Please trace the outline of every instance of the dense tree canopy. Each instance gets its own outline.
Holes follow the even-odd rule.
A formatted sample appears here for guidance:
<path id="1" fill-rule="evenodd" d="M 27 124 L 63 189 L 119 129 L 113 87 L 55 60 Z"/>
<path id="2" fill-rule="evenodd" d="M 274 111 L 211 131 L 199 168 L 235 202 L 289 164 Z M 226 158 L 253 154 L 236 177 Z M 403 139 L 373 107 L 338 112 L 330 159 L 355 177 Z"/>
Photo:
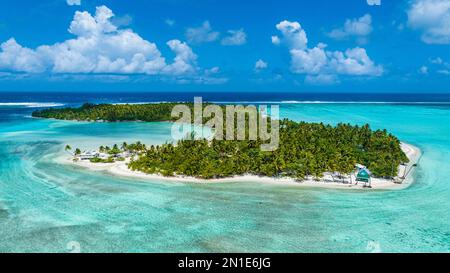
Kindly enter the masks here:
<path id="1" fill-rule="evenodd" d="M 320 177 L 326 172 L 338 172 L 342 174 L 347 174 L 353 171 L 356 163 L 364 164 L 377 176 L 386 177 L 397 176 L 397 165 L 409 161 L 400 148 L 398 139 L 384 130 L 372 131 L 368 125 L 362 127 L 345 124 L 340 124 L 335 127 L 328 125 L 302 122 L 298 123 L 283 119 L 281 123 L 280 138 L 280 147 L 276 151 L 270 152 L 261 151 L 259 141 L 194 140 L 181 140 L 175 145 L 169 143 L 160 146 L 150 147 L 144 155 L 129 164 L 129 168 L 149 173 L 160 173 L 166 176 L 184 175 L 208 179 L 233 176 L 247 173 L 266 176 L 286 176 L 301 179 L 309 175 Z"/>
<path id="2" fill-rule="evenodd" d="M 32 117 L 52 118 L 64 120 L 94 121 L 101 120 L 114 122 L 113 121 L 166 121 L 177 120 L 171 117 L 171 112 L 174 106 L 179 104 L 177 103 L 166 103 L 144 104 L 122 104 L 118 105 L 104 104 L 94 104 L 86 103 L 78 108 L 53 108 L 36 111 L 32 113 Z M 194 104 L 190 103 L 188 106 L 192 108 Z"/>

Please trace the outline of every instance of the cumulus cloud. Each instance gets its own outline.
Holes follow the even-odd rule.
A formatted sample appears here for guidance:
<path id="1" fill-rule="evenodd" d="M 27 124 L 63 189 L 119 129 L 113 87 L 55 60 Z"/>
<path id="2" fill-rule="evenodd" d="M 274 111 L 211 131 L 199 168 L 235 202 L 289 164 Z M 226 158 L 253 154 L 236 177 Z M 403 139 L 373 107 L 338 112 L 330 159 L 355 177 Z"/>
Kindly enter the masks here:
<path id="1" fill-rule="evenodd" d="M 381 66 L 375 64 L 368 56 L 365 49 L 359 47 L 348 49 L 344 52 L 338 51 L 326 51 L 324 45 L 319 45 L 311 49 L 300 50 L 296 49 L 291 49 L 291 71 L 300 74 L 321 74 L 328 73 L 346 75 L 355 75 L 360 76 L 364 75 L 369 76 L 379 76 L 384 72 Z"/>
<path id="2" fill-rule="evenodd" d="M 19 44 L 18 44 L 14 38 L 12 38 L 5 42 L 0 45 L 1 50 L 0 55 L 0 68 L 21 72 L 25 72 L 38 73 L 45 71 L 45 67 L 38 53 L 31 49 L 23 47 Z"/>
<path id="3" fill-rule="evenodd" d="M 331 53 L 328 52 L 327 54 L 330 58 L 330 66 L 332 71 L 336 71 L 338 74 L 355 75 L 379 76 L 383 73 L 383 69 L 380 65 L 376 65 L 369 57 L 365 49 L 363 48 L 357 47 L 352 49 L 348 49 L 344 52 L 339 51 L 335 51 Z"/>
<path id="4" fill-rule="evenodd" d="M 375 64 L 369 57 L 365 49 L 360 47 L 349 49 L 345 51 L 326 51 L 327 45 L 323 43 L 319 43 L 316 47 L 308 48 L 308 41 L 306 33 L 298 22 L 283 21 L 275 26 L 282 34 L 282 38 L 279 37 L 280 43 L 287 45 L 291 56 L 291 70 L 293 73 L 306 75 L 305 81 L 309 83 L 325 82 L 324 83 L 338 82 L 337 75 L 368 76 L 380 76 L 383 72 L 382 66 Z"/>
<path id="5" fill-rule="evenodd" d="M 247 36 L 243 29 L 238 29 L 240 30 L 229 30 L 228 33 L 230 35 L 222 39 L 221 43 L 222 45 L 231 46 L 242 45 L 246 43 Z"/>
<path id="6" fill-rule="evenodd" d="M 375 6 L 373 5 L 380 6 L 381 4 L 381 0 L 367 0 L 367 4 L 371 6 Z"/>
<path id="7" fill-rule="evenodd" d="M 66 0 L 67 4 L 71 6 L 78 5 L 78 6 L 81 5 L 81 0 Z"/>
<path id="8" fill-rule="evenodd" d="M 347 19 L 345 22 L 343 27 L 332 30 L 328 35 L 330 37 L 334 39 L 343 39 L 351 37 L 355 37 L 361 40 L 363 38 L 369 35 L 372 31 L 372 19 L 370 14 L 366 14 L 360 18 L 352 19 Z"/>
<path id="9" fill-rule="evenodd" d="M 421 39 L 424 42 L 430 44 L 450 44 L 450 0 L 413 0 L 407 11 L 408 19 L 408 26 L 413 29 L 418 30 L 422 32 Z"/>
<path id="10" fill-rule="evenodd" d="M 96 12 L 94 18 L 90 13 L 85 11 L 83 12 L 77 11 L 72 22 L 71 23 L 69 28 L 69 32 L 77 36 L 82 37 L 88 37 L 97 36 L 103 33 L 107 34 L 108 33 L 115 32 L 118 28 L 112 24 L 109 19 L 114 16 L 113 12 L 105 6 L 101 6 L 96 8 Z"/>
<path id="11" fill-rule="evenodd" d="M 178 40 L 172 40 L 167 42 L 167 44 L 170 48 L 176 55 L 173 63 L 165 67 L 164 70 L 165 72 L 173 75 L 194 74 L 197 69 L 196 63 L 197 59 L 197 55 L 193 53 L 192 49 L 185 43 Z"/>
<path id="12" fill-rule="evenodd" d="M 276 25 L 276 28 L 281 32 L 283 36 L 283 42 L 289 47 L 295 49 L 302 49 L 306 48 L 307 42 L 308 42 L 306 34 L 298 22 L 292 22 L 285 20 Z M 280 44 L 282 41 L 279 36 L 272 36 L 272 42 L 275 44 Z"/>
<path id="13" fill-rule="evenodd" d="M 178 40 L 167 41 L 167 46 L 174 52 L 175 56 L 172 63 L 167 63 L 155 43 L 146 40 L 130 29 L 120 29 L 112 23 L 111 19 L 114 15 L 112 11 L 104 5 L 96 8 L 95 16 L 87 12 L 76 12 L 68 30 L 75 38 L 51 45 L 43 45 L 33 49 L 23 47 L 13 37 L 0 45 L 0 69 L 8 71 L 34 73 L 75 74 L 132 74 L 177 76 L 182 75 L 192 75 L 198 72 L 197 61 L 197 56 L 186 43 Z"/>
<path id="14" fill-rule="evenodd" d="M 267 68 L 268 67 L 268 63 L 262 60 L 262 59 L 258 59 L 260 60 L 256 61 L 254 68 L 257 71 L 259 71 Z"/>
<path id="15" fill-rule="evenodd" d="M 199 44 L 203 43 L 216 41 L 219 37 L 220 33 L 213 30 L 209 22 L 210 21 L 204 21 L 202 25 L 198 27 L 196 27 L 188 28 L 185 33 L 185 36 L 188 42 L 192 44 Z"/>
<path id="16" fill-rule="evenodd" d="M 291 57 L 291 68 L 292 72 L 300 74 L 319 74 L 329 64 L 329 60 L 327 54 L 324 49 L 326 47 L 324 44 L 320 44 L 312 49 L 290 49 Z"/>

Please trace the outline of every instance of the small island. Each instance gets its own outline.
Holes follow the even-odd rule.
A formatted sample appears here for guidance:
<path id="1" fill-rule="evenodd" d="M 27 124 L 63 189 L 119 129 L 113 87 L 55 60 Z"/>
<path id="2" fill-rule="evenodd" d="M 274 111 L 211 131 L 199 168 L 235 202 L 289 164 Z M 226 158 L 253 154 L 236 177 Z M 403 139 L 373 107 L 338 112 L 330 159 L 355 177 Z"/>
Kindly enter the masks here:
<path id="1" fill-rule="evenodd" d="M 359 172 L 363 170 L 373 179 L 401 183 L 417 160 L 419 152 L 415 147 L 401 143 L 399 139 L 385 130 L 372 130 L 369 125 L 359 126 L 347 124 L 338 124 L 334 126 L 318 123 L 295 122 L 285 119 L 280 121 L 280 145 L 277 150 L 268 152 L 259 150 L 260 140 L 236 140 L 232 141 L 209 139 L 182 139 L 177 142 L 147 147 L 141 143 L 116 145 L 112 148 L 102 147 L 95 151 L 82 153 L 78 148 L 73 154 L 73 159 L 83 165 L 101 164 L 106 165 L 111 164 L 120 165 L 121 174 L 126 172 L 176 178 L 184 178 L 214 181 L 247 176 L 282 180 L 318 182 L 328 180 L 346 185 L 357 183 Z M 113 122 L 118 121 L 174 121 L 170 113 L 176 103 L 156 103 L 135 105 L 85 104 L 78 108 L 47 109 L 33 112 L 34 117 L 68 120 Z M 191 108 L 193 104 L 186 104 Z"/>

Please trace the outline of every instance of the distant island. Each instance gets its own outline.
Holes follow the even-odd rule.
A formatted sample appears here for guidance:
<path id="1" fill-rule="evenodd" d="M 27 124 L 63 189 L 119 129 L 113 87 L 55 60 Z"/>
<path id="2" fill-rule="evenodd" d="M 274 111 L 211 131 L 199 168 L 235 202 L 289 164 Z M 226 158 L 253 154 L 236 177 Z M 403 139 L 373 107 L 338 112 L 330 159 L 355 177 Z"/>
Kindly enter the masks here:
<path id="1" fill-rule="evenodd" d="M 64 108 L 51 108 L 32 112 L 32 117 L 49 118 L 64 120 L 91 121 L 106 121 L 110 122 L 131 121 L 144 121 L 148 122 L 167 121 L 175 121 L 176 119 L 171 116 L 171 110 L 180 103 L 165 103 L 143 104 L 100 104 L 85 103 L 81 107 L 75 108 L 70 107 Z M 182 103 L 193 109 L 194 104 L 192 103 Z"/>
<path id="2" fill-rule="evenodd" d="M 311 176 L 319 179 L 326 173 L 333 173 L 339 176 L 347 176 L 355 170 L 355 165 L 364 165 L 374 177 L 391 178 L 398 176 L 398 166 L 409 161 L 402 149 L 398 138 L 384 130 L 372 130 L 369 125 L 359 126 L 340 124 L 334 126 L 317 123 L 296 122 L 286 119 L 280 121 L 280 148 L 271 152 L 264 152 L 259 149 L 260 140 L 236 140 L 232 141 L 200 139 L 190 140 L 183 139 L 175 143 L 168 143 L 156 146 L 145 147 L 141 143 L 109 148 L 102 147 L 84 157 L 94 163 L 108 163 L 127 160 L 127 165 L 131 170 L 151 174 L 159 174 L 167 177 L 184 176 L 206 179 L 224 178 L 247 174 L 270 177 L 286 177 L 301 180 Z M 53 108 L 33 112 L 32 117 L 49 118 L 65 120 L 94 121 L 174 121 L 170 113 L 176 103 L 135 104 L 134 105 L 86 104 L 78 108 Z M 187 103 L 190 108 L 192 104 Z M 81 151 L 77 150 L 79 156 Z"/>

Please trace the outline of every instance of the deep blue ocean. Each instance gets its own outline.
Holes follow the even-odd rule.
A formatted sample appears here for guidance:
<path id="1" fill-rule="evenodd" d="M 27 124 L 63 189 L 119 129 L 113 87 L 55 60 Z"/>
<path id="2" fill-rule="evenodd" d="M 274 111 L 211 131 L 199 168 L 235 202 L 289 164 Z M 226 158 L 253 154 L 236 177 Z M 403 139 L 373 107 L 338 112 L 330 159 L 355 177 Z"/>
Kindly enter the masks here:
<path id="1" fill-rule="evenodd" d="M 201 96 L 204 101 L 217 102 L 255 102 L 304 103 L 348 102 L 397 103 L 404 104 L 425 103 L 446 104 L 450 103 L 450 94 L 436 94 L 432 93 L 416 94 L 368 93 L 307 93 L 263 92 L 259 93 L 253 92 L 229 92 L 225 93 L 219 92 L 153 92 L 147 93 L 141 92 L 137 93 L 127 92 L 113 92 L 109 93 L 105 92 L 91 93 L 84 92 L 80 93 L 62 92 L 0 92 L 0 103 L 17 102 L 40 102 L 53 103 L 80 104 L 85 102 L 102 103 L 120 103 L 159 102 L 168 101 L 172 102 L 183 101 L 193 101 L 194 96 Z"/>
<path id="2" fill-rule="evenodd" d="M 85 252 L 450 252 L 450 94 L 351 94 L 239 93 L 235 92 L 223 93 L 46 93 L 32 92 L 10 93 L 0 92 L 0 252 L 69 252 L 75 249 Z M 69 145 L 87 149 L 117 143 L 139 141 L 150 144 L 164 143 L 170 139 L 170 123 L 125 122 L 121 123 L 96 123 L 33 119 L 30 113 L 36 109 L 79 105 L 86 102 L 101 103 L 128 103 L 174 101 L 192 101 L 195 96 L 202 96 L 204 101 L 224 103 L 229 102 L 280 104 L 280 115 L 297 121 L 335 123 L 368 124 L 375 129 L 387 129 L 403 141 L 421 148 L 423 155 L 414 174 L 414 182 L 410 187 L 400 190 L 340 190 L 281 186 L 254 182 L 206 184 L 142 180 L 118 177 L 62 163 L 56 159 L 65 155 L 64 146 Z"/>

